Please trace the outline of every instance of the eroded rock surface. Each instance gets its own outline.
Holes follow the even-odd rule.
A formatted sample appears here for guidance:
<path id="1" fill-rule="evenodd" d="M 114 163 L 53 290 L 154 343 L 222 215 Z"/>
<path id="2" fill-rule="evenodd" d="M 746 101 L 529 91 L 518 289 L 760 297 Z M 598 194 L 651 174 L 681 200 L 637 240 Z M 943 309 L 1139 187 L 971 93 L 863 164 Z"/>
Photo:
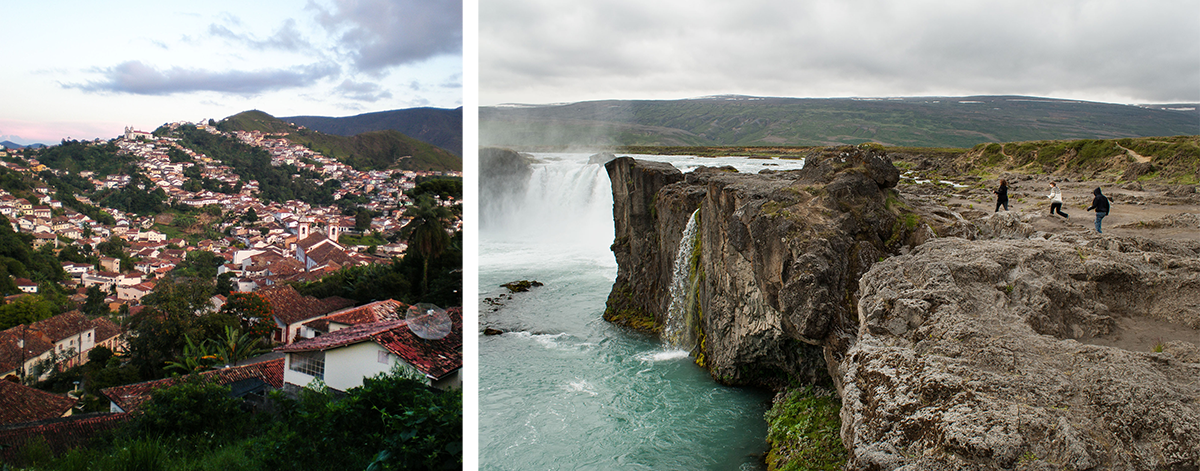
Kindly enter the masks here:
<path id="1" fill-rule="evenodd" d="M 743 175 L 730 168 L 701 168 L 684 176 L 669 165 L 618 158 L 606 164 L 613 185 L 616 238 L 613 248 L 619 267 L 605 319 L 648 329 L 662 325 L 670 303 L 669 285 L 682 230 L 697 207 L 700 282 L 696 287 L 702 336 L 697 355 L 715 378 L 725 383 L 779 386 L 794 379 L 811 380 L 826 376 L 848 347 L 856 329 L 856 281 L 875 261 L 933 236 L 916 215 L 908 212 L 893 192 L 900 175 L 883 153 L 869 148 L 837 148 L 811 157 L 804 170 Z"/>
<path id="2" fill-rule="evenodd" d="M 1189 247 L 1168 248 L 1177 254 L 1139 251 L 1132 243 L 1094 238 L 991 240 L 938 239 L 922 245 L 910 254 L 877 263 L 861 280 L 859 337 L 843 363 L 843 441 L 851 451 L 850 469 L 1196 469 L 1200 464 L 1200 375 L 1195 344 L 1176 342 L 1133 350 L 1087 344 L 1088 339 L 1120 336 L 1120 319 L 1149 319 L 1185 329 L 1200 329 L 1200 262 Z"/>

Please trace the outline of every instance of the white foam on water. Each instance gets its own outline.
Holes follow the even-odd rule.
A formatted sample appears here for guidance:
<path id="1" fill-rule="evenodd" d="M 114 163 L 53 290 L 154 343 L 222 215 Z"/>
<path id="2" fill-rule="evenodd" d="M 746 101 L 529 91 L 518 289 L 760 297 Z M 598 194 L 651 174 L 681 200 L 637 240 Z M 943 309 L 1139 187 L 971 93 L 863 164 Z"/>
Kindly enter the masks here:
<path id="1" fill-rule="evenodd" d="M 576 378 L 576 381 L 571 381 L 566 384 L 564 388 L 569 392 L 583 393 L 592 396 L 599 395 L 594 390 L 594 388 L 591 383 L 584 379 Z"/>
<path id="2" fill-rule="evenodd" d="M 549 349 L 558 349 L 569 348 L 560 342 L 563 339 L 572 337 L 569 333 L 547 334 L 537 334 L 529 332 L 507 332 L 502 335 L 526 339 L 530 339 Z"/>
<path id="3" fill-rule="evenodd" d="M 666 350 L 662 350 L 639 353 L 636 358 L 641 361 L 648 362 L 654 362 L 669 361 L 689 358 L 691 352 L 681 349 L 670 349 Z"/>

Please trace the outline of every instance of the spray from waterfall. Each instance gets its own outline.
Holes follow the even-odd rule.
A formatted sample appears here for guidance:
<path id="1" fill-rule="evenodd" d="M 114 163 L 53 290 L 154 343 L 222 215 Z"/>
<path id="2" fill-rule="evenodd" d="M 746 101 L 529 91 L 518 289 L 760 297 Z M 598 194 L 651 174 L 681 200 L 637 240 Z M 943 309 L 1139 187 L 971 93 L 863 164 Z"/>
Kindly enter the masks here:
<path id="1" fill-rule="evenodd" d="M 662 335 L 662 339 L 668 348 L 690 350 L 695 347 L 698 329 L 697 303 L 696 294 L 700 276 L 696 273 L 693 253 L 696 249 L 699 208 L 692 214 L 682 234 L 677 254 L 674 262 L 672 283 L 670 289 L 671 299 Z"/>

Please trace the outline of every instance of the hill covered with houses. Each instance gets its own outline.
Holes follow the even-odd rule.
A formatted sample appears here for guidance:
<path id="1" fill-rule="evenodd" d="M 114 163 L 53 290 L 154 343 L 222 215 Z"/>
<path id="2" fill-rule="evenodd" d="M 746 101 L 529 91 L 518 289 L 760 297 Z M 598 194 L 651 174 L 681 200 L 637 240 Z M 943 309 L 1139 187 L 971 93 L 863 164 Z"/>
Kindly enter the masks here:
<path id="1" fill-rule="evenodd" d="M 206 374 L 219 386 L 238 401 L 276 389 L 298 394 L 307 385 L 282 382 L 285 375 L 337 386 L 340 392 L 364 386 L 364 378 L 388 370 L 433 386 L 455 389 L 461 363 L 461 310 L 449 310 L 450 335 L 431 340 L 413 336 L 405 313 L 415 304 L 430 313 L 461 305 L 461 171 L 384 168 L 360 169 L 281 135 L 254 130 L 223 131 L 209 124 L 178 122 L 149 132 L 132 129 L 110 140 L 66 141 L 52 147 L 0 151 L 0 295 L 0 375 L 6 387 L 0 431 L 7 441 L 0 455 L 8 463 L 23 456 L 9 444 L 45 443 L 57 454 L 84 443 L 80 438 L 136 422 L 137 415 L 116 405 L 130 397 L 114 397 L 114 391 L 140 391 L 138 399 L 149 401 L 153 392 L 180 382 L 163 379 L 191 377 L 230 366 L 277 362 L 275 366 L 250 368 L 254 377 Z M 325 356 L 331 345 L 351 353 Z M 370 359 L 357 353 L 374 344 Z M 437 243 L 408 244 L 432 239 Z"/>

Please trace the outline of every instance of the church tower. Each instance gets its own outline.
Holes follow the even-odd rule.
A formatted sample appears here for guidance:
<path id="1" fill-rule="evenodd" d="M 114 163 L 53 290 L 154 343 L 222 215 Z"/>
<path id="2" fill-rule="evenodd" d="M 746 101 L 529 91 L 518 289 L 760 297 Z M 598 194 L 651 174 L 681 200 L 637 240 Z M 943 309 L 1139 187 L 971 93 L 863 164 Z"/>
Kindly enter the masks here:
<path id="1" fill-rule="evenodd" d="M 298 240 L 301 241 L 307 239 L 310 233 L 310 221 L 306 218 L 300 219 L 298 230 Z"/>

